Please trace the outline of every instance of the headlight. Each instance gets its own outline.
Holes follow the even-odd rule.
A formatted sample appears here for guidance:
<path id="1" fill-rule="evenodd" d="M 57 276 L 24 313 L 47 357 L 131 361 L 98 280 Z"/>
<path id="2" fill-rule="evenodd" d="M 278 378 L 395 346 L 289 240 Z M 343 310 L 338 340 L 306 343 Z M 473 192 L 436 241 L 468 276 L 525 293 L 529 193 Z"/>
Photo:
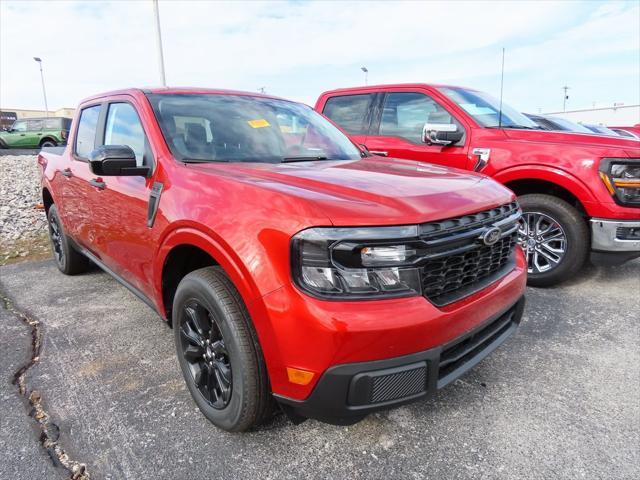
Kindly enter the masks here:
<path id="1" fill-rule="evenodd" d="M 424 245 L 418 241 L 418 226 L 410 226 L 366 228 L 313 228 L 300 232 L 292 238 L 292 268 L 294 280 L 299 287 L 314 296 L 322 298 L 346 298 L 357 299 L 421 295 L 421 285 L 419 271 L 414 265 L 424 253 Z"/>
<path id="2" fill-rule="evenodd" d="M 617 203 L 630 206 L 640 206 L 640 159 L 624 159 L 606 158 L 601 161 L 600 168 L 600 176 L 610 194 L 613 196 Z"/>

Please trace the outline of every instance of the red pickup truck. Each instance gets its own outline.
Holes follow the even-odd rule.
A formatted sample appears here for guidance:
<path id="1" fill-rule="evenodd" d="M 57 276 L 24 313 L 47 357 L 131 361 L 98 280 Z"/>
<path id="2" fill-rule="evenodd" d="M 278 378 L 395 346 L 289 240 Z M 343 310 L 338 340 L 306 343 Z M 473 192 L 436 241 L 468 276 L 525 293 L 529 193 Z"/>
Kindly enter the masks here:
<path id="1" fill-rule="evenodd" d="M 504 184 L 516 193 L 523 212 L 519 237 L 527 258 L 530 286 L 550 286 L 575 275 L 590 255 L 595 263 L 617 264 L 640 256 L 640 145 L 636 140 L 577 133 L 544 131 L 523 114 L 482 92 L 454 86 L 418 84 L 401 84 L 342 89 L 322 93 L 314 108 L 325 115 L 373 154 L 432 163 L 481 172 Z"/>
<path id="2" fill-rule="evenodd" d="M 203 414 L 218 427 L 232 431 L 245 430 L 265 418 L 277 401 L 292 419 L 311 417 L 334 423 L 354 423 L 369 412 L 420 399 L 455 380 L 489 354 L 516 330 L 523 312 L 526 266 L 523 253 L 516 241 L 520 210 L 513 193 L 498 183 L 479 174 L 366 155 L 337 128 L 308 106 L 268 96 L 219 90 L 164 88 L 149 90 L 126 90 L 94 96 L 79 104 L 66 151 L 41 153 L 42 193 L 57 267 L 65 274 L 81 273 L 91 260 L 122 283 L 173 326 L 178 359 L 190 393 Z"/>

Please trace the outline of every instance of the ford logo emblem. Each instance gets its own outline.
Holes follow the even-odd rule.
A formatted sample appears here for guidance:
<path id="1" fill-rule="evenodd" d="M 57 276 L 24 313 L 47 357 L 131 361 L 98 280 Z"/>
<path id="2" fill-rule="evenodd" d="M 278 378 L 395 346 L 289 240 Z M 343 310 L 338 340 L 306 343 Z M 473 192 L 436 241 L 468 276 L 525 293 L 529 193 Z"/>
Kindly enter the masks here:
<path id="1" fill-rule="evenodd" d="M 482 242 L 486 245 L 489 246 L 493 245 L 501 239 L 502 233 L 501 229 L 497 227 L 493 227 L 484 232 L 484 233 L 481 237 Z"/>

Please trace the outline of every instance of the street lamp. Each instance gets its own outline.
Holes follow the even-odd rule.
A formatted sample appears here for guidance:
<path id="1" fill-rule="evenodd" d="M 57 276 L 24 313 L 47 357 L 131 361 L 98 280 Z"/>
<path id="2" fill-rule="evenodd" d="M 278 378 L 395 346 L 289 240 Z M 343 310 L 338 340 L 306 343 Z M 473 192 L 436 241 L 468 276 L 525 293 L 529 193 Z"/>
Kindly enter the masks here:
<path id="1" fill-rule="evenodd" d="M 365 87 L 368 83 L 368 70 L 367 68 L 363 66 L 361 69 L 364 72 L 365 76 Z"/>
<path id="2" fill-rule="evenodd" d="M 49 116 L 49 112 L 47 102 L 46 92 L 42 65 L 42 59 L 39 57 L 33 57 L 33 58 L 39 65 L 40 72 L 44 99 L 45 108 L 46 116 L 47 117 Z"/>

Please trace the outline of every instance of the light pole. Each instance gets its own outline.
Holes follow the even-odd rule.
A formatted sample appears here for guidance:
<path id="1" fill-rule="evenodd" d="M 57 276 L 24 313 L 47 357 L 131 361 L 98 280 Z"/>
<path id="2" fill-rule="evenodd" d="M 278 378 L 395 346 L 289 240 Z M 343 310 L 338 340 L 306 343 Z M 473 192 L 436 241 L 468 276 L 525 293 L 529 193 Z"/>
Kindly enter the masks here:
<path id="1" fill-rule="evenodd" d="M 158 0 L 152 0 L 153 2 L 154 12 L 156 23 L 157 44 L 159 63 L 162 86 L 166 86 L 165 70 L 164 65 L 163 50 L 162 43 L 160 22 L 159 13 Z"/>
<path id="2" fill-rule="evenodd" d="M 368 83 L 368 70 L 367 68 L 363 66 L 361 69 L 364 72 L 365 76 L 365 87 Z"/>
<path id="3" fill-rule="evenodd" d="M 33 57 L 33 58 L 39 65 L 40 72 L 44 99 L 45 108 L 46 116 L 47 117 L 49 116 L 49 112 L 48 107 L 46 93 L 42 64 L 42 59 L 39 57 Z"/>

